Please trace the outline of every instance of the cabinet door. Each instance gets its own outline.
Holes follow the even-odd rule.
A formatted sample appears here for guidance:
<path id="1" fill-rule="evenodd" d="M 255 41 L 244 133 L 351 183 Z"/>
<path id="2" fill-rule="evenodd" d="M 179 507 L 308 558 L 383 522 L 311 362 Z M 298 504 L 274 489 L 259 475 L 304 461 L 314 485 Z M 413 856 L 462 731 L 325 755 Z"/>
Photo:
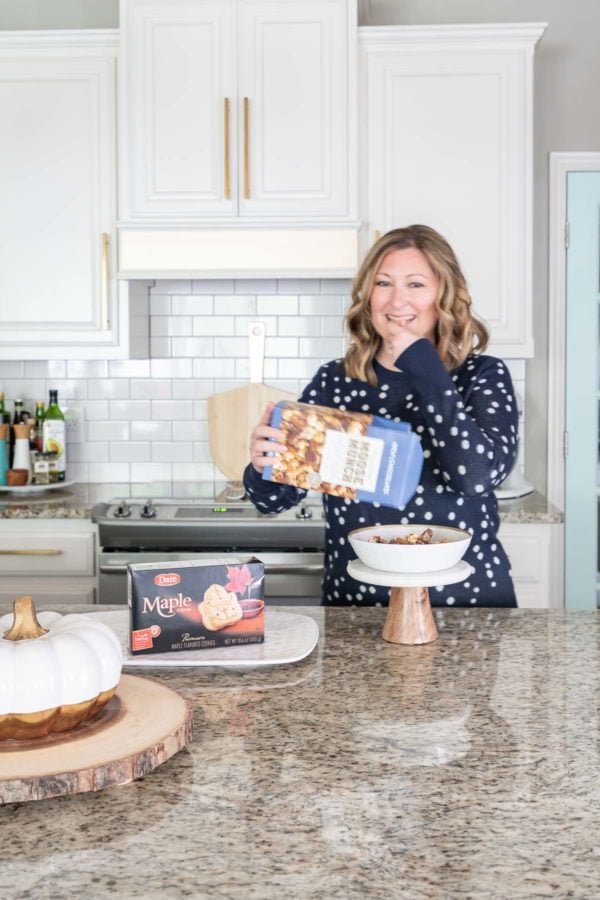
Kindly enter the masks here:
<path id="1" fill-rule="evenodd" d="M 351 152 L 349 136 L 349 89 L 350 47 L 348 18 L 356 8 L 346 0 L 326 0 L 319 2 L 298 2 L 294 0 L 249 0 L 240 4 L 240 96 L 238 112 L 242 146 L 240 154 L 240 211 L 242 216 L 341 216 L 348 213 L 349 156 Z"/>
<path id="2" fill-rule="evenodd" d="M 178 219 L 206 214 L 232 215 L 237 210 L 235 83 L 235 6 L 232 0 L 126 0 L 121 7 L 123 59 L 121 130 L 123 139 L 121 217 L 129 219 Z"/>
<path id="3" fill-rule="evenodd" d="M 365 191 L 363 195 L 370 240 L 379 232 L 415 223 L 427 224 L 439 231 L 454 247 L 468 282 L 476 313 L 489 324 L 494 352 L 501 356 L 533 356 L 531 303 L 532 87 L 532 55 L 541 26 L 514 26 L 367 29 L 362 29 L 361 80 L 366 84 L 362 122 Z"/>
<path id="4" fill-rule="evenodd" d="M 115 262 L 113 235 L 116 209 L 115 111 L 116 40 L 84 38 L 84 47 L 78 47 L 76 38 L 38 38 L 6 33 L 0 35 L 0 119 L 2 123 L 0 158 L 0 352 L 3 358 L 68 358 L 76 350 L 78 358 L 119 355 L 120 310 L 114 274 Z"/>

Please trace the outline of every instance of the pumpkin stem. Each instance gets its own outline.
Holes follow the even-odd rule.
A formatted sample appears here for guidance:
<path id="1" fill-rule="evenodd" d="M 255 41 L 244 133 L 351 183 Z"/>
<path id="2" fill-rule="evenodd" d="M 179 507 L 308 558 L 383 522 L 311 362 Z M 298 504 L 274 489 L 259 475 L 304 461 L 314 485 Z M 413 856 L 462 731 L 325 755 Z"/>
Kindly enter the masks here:
<path id="1" fill-rule="evenodd" d="M 23 596 L 15 599 L 13 606 L 14 621 L 9 630 L 5 632 L 4 639 L 15 641 L 37 638 L 48 632 L 38 621 L 32 598 L 29 596 Z"/>

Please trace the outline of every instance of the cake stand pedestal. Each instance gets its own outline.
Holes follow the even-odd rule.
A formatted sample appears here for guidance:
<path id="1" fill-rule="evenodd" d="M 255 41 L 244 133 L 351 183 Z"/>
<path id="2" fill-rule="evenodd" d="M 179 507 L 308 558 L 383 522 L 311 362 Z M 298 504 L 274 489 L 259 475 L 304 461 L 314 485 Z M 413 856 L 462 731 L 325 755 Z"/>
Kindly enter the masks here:
<path id="1" fill-rule="evenodd" d="M 431 607 L 428 587 L 443 586 L 463 581 L 473 573 L 474 569 L 463 559 L 450 568 L 435 572 L 400 574 L 377 570 L 366 565 L 357 559 L 348 563 L 348 572 L 351 577 L 359 581 L 391 588 L 390 602 L 382 633 L 383 639 L 389 642 L 411 645 L 419 645 L 436 641 L 438 634 Z"/>

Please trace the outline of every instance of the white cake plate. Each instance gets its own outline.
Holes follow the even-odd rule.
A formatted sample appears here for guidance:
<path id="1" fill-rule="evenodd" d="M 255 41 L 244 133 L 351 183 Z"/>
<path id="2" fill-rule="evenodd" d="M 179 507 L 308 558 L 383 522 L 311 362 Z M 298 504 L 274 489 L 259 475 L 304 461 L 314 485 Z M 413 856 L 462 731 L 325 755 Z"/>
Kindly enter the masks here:
<path id="1" fill-rule="evenodd" d="M 414 573 L 395 573 L 374 569 L 356 559 L 348 563 L 347 571 L 352 578 L 359 581 L 391 588 L 390 601 L 386 620 L 383 627 L 382 636 L 388 642 L 412 645 L 419 645 L 436 641 L 438 634 L 431 608 L 428 587 L 457 583 L 467 579 L 474 571 L 473 567 L 463 560 L 450 568 L 436 572 Z"/>

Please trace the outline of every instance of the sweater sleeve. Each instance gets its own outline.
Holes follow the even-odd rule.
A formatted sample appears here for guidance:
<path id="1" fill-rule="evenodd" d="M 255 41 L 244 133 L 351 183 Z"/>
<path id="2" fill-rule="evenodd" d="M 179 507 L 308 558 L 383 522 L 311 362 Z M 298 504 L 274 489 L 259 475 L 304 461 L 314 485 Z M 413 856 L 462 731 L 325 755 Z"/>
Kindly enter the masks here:
<path id="1" fill-rule="evenodd" d="M 307 496 L 307 491 L 290 485 L 282 484 L 263 479 L 261 474 L 249 463 L 244 472 L 243 479 L 244 486 L 251 500 L 259 511 L 267 513 L 279 513 L 296 505 Z M 316 404 L 322 404 L 324 391 L 327 380 L 327 366 L 322 366 L 317 372 L 310 383 L 305 387 L 299 399 L 300 402 Z"/>
<path id="2" fill-rule="evenodd" d="M 510 374 L 502 361 L 492 357 L 471 357 L 465 362 L 459 391 L 457 387 L 458 374 L 452 375 L 445 369 L 433 344 L 426 339 L 421 339 L 405 350 L 396 361 L 396 366 L 409 375 L 414 391 L 407 396 L 407 407 L 419 412 L 426 424 L 416 430 L 427 431 L 432 456 L 439 466 L 442 478 L 450 489 L 469 497 L 490 492 L 502 482 L 512 467 L 516 455 L 518 430 L 518 411 Z"/>

